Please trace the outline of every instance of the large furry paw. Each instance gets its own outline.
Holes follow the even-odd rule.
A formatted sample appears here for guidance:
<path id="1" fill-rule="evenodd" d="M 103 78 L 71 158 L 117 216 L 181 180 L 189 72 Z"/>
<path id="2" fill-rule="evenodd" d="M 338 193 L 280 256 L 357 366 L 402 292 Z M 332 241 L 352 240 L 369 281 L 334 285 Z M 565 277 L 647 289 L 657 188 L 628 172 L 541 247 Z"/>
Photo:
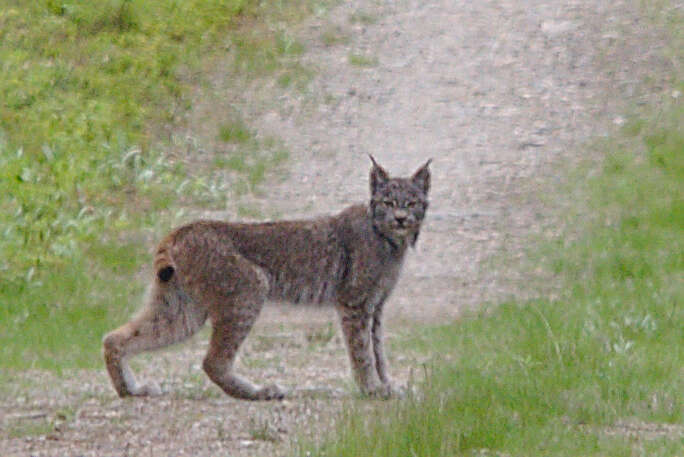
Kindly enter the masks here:
<path id="1" fill-rule="evenodd" d="M 276 384 L 271 384 L 258 389 L 255 400 L 281 400 L 285 397 L 286 393 L 285 389 Z"/>
<path id="2" fill-rule="evenodd" d="M 399 399 L 407 397 L 407 387 L 389 383 L 384 386 L 388 393 L 388 398 L 399 398 Z"/>
<path id="3" fill-rule="evenodd" d="M 162 395 L 162 391 L 159 385 L 155 381 L 151 381 L 141 385 L 135 386 L 135 388 L 130 390 L 130 395 L 135 396 L 141 397 L 146 396 L 158 396 Z"/>
<path id="4" fill-rule="evenodd" d="M 406 394 L 404 389 L 400 387 L 395 386 L 390 383 L 382 384 L 369 389 L 364 389 L 363 391 L 364 395 L 374 398 L 386 399 L 399 398 L 403 398 Z"/>

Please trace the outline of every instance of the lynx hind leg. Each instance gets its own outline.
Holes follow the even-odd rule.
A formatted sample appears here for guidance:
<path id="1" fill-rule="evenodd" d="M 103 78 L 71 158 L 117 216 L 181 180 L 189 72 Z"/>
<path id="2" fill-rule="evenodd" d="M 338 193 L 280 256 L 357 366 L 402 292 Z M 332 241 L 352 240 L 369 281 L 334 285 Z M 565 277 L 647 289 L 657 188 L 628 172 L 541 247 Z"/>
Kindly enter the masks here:
<path id="1" fill-rule="evenodd" d="M 235 398 L 249 400 L 271 400 L 284 398 L 284 390 L 275 384 L 261 387 L 234 373 L 234 363 L 240 346 L 247 336 L 258 316 L 263 305 L 264 298 L 251 295 L 244 297 L 234 297 L 228 302 L 222 304 L 226 310 L 212 322 L 213 329 L 208 350 L 203 363 L 203 368 L 211 380 L 215 383 L 227 394 Z"/>
<path id="2" fill-rule="evenodd" d="M 268 292 L 268 282 L 261 269 L 242 258 L 234 259 L 235 264 L 231 276 L 240 278 L 239 292 L 218 298 L 213 305 L 211 316 L 213 330 L 203 365 L 204 370 L 212 381 L 218 385 L 226 394 L 236 398 L 248 400 L 271 400 L 284 398 L 284 390 L 277 385 L 259 386 L 234 373 L 234 363 L 240 346 L 247 336 L 261 311 Z"/>
<path id="3" fill-rule="evenodd" d="M 141 352 L 161 348 L 185 340 L 197 331 L 206 321 L 207 313 L 195 305 L 185 293 L 174 282 L 167 284 L 155 284 L 145 307 L 129 322 L 106 335 L 103 340 L 105 363 L 113 385 L 119 396 L 123 397 L 131 395 L 136 396 L 158 395 L 162 392 L 155 382 L 138 384 L 127 362 L 127 358 Z"/>

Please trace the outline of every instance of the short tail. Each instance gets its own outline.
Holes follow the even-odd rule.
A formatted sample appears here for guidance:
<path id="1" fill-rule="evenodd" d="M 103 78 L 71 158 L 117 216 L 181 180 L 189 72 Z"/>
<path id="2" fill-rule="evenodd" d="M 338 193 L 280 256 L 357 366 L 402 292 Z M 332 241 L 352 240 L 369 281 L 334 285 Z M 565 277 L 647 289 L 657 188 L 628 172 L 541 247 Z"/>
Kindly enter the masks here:
<path id="1" fill-rule="evenodd" d="M 170 281 L 174 274 L 176 269 L 168 248 L 168 245 L 162 244 L 157 251 L 154 262 L 154 266 L 158 279 L 162 282 L 166 282 Z"/>

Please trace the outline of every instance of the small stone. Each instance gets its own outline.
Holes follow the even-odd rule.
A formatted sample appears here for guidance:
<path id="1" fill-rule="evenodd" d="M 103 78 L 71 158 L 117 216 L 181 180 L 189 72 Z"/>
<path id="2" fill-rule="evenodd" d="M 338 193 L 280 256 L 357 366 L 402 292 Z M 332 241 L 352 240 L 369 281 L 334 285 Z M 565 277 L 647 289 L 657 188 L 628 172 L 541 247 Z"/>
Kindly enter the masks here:
<path id="1" fill-rule="evenodd" d="M 242 440 L 239 442 L 239 446 L 242 448 L 248 448 L 253 447 L 256 443 L 255 441 L 249 440 Z"/>

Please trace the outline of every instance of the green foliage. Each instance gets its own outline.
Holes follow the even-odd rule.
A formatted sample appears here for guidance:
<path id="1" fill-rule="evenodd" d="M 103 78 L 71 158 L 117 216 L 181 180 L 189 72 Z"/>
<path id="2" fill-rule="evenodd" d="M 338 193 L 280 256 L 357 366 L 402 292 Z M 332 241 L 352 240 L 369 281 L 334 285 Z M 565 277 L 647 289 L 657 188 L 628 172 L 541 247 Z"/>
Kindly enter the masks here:
<path id="1" fill-rule="evenodd" d="M 245 143 L 253 137 L 253 133 L 248 128 L 241 119 L 236 119 L 225 123 L 220 126 L 219 135 L 220 140 L 226 142 L 241 143 Z"/>
<path id="2" fill-rule="evenodd" d="M 7 438 L 22 438 L 36 436 L 46 435 L 54 430 L 54 425 L 48 420 L 44 418 L 39 418 L 35 420 L 25 420 L 10 424 L 5 431 Z"/>
<path id="3" fill-rule="evenodd" d="M 642 119 L 631 123 L 626 133 L 641 144 L 629 147 L 617 142 L 610 146 L 597 172 L 574 183 L 573 197 L 584 204 L 569 218 L 567 236 L 549 243 L 542 260 L 564 281 L 566 293 L 557 301 L 538 299 L 525 303 L 508 303 L 448 325 L 419 329 L 402 345 L 440 354 L 426 369 L 428 375 L 418 394 L 398 403 L 381 404 L 370 415 L 352 407 L 344 417 L 334 437 L 310 455 L 363 456 L 551 455 L 555 456 L 598 455 L 681 455 L 684 394 L 684 282 L 684 106 L 676 103 L 654 120 Z M 619 426 L 626 421 L 646 430 L 640 438 L 630 438 Z M 653 424 L 678 424 L 678 429 L 645 438 Z"/>
<path id="4" fill-rule="evenodd" d="M 349 22 L 353 24 L 371 25 L 376 23 L 378 21 L 377 17 L 367 12 L 363 11 L 356 11 L 349 16 Z"/>
<path id="5" fill-rule="evenodd" d="M 85 367 L 99 362 L 99 341 L 104 331 L 137 306 L 139 287 L 129 285 L 131 276 L 147 259 L 144 248 L 178 208 L 178 202 L 212 204 L 225 200 L 227 184 L 188 175 L 181 163 L 163 155 L 158 136 L 159 126 L 175 122 L 176 114 L 190 108 L 190 91 L 202 77 L 201 70 L 217 56 L 237 47 L 234 72 L 245 66 L 260 71 L 266 67 L 254 61 L 264 54 L 269 56 L 269 68 L 278 68 L 279 59 L 293 59 L 302 52 L 302 46 L 288 35 L 277 31 L 259 35 L 272 21 L 281 24 L 309 13 L 310 1 L 293 1 L 270 6 L 239 0 L 107 0 L 96 2 L 81 0 L 46 0 L 34 1 L 0 0 L 0 166 L 0 370 L 5 367 L 50 367 L 68 364 Z M 245 167 L 235 167 L 238 185 L 249 191 L 262 180 L 268 167 L 284 159 L 287 155 L 275 146 L 265 151 L 251 146 L 239 153 Z M 246 130 L 230 140 L 252 144 L 251 133 Z M 252 44 L 239 51 L 243 40 Z"/>
<path id="6" fill-rule="evenodd" d="M 323 31 L 321 35 L 321 41 L 327 46 L 333 46 L 341 44 L 347 44 L 350 40 L 349 35 L 338 26 L 327 26 Z"/>
<path id="7" fill-rule="evenodd" d="M 349 53 L 348 60 L 351 65 L 359 67 L 372 67 L 378 65 L 378 61 L 377 57 L 364 55 L 354 53 Z"/>
<path id="8" fill-rule="evenodd" d="M 0 292 L 5 300 L 0 310 L 0 321 L 2 328 L 0 335 L 0 359 L 4 367 L 39 367 L 59 370 L 64 367 L 87 367 L 100 363 L 99 344 L 103 334 L 112 328 L 112 322 L 120 321 L 123 315 L 131 313 L 139 304 L 131 299 L 142 294 L 141 286 L 126 280 L 133 276 L 144 253 L 138 245 L 121 243 L 111 247 L 93 237 L 91 245 L 84 254 L 75 254 L 65 266 L 52 266 L 25 282 L 4 283 Z"/>
<path id="9" fill-rule="evenodd" d="M 6 101 L 0 120 L 0 176 L 5 192 L 1 199 L 5 237 L 2 274 L 4 280 L 19 281 L 32 270 L 61 263 L 77 248 L 73 240 L 100 232 L 125 203 L 132 202 L 156 210 L 151 193 L 170 192 L 173 171 L 158 161 L 159 156 L 149 149 L 151 137 L 147 127 L 153 123 L 171 119 L 174 108 L 185 103 L 183 96 L 185 85 L 178 73 L 180 57 L 187 64 L 194 64 L 200 55 L 231 22 L 244 5 L 240 1 L 152 2 L 113 1 L 99 2 L 74 1 L 65 3 L 50 0 L 45 2 L 4 2 L 0 7 L 1 60 L 4 76 L 0 84 L 0 98 Z"/>
<path id="10" fill-rule="evenodd" d="M 222 154 L 215 155 L 213 166 L 217 168 L 231 170 L 239 175 L 236 182 L 236 191 L 240 193 L 256 190 L 257 186 L 263 182 L 267 169 L 276 167 L 288 158 L 289 153 L 281 142 L 271 137 L 259 140 L 246 126 L 240 118 L 235 118 L 219 126 L 219 139 L 232 145 Z"/>
<path id="11" fill-rule="evenodd" d="M 301 91 L 305 90 L 309 82 L 313 79 L 314 71 L 298 63 L 294 63 L 282 71 L 278 77 L 277 81 L 280 87 L 285 88 L 293 87 Z"/>

